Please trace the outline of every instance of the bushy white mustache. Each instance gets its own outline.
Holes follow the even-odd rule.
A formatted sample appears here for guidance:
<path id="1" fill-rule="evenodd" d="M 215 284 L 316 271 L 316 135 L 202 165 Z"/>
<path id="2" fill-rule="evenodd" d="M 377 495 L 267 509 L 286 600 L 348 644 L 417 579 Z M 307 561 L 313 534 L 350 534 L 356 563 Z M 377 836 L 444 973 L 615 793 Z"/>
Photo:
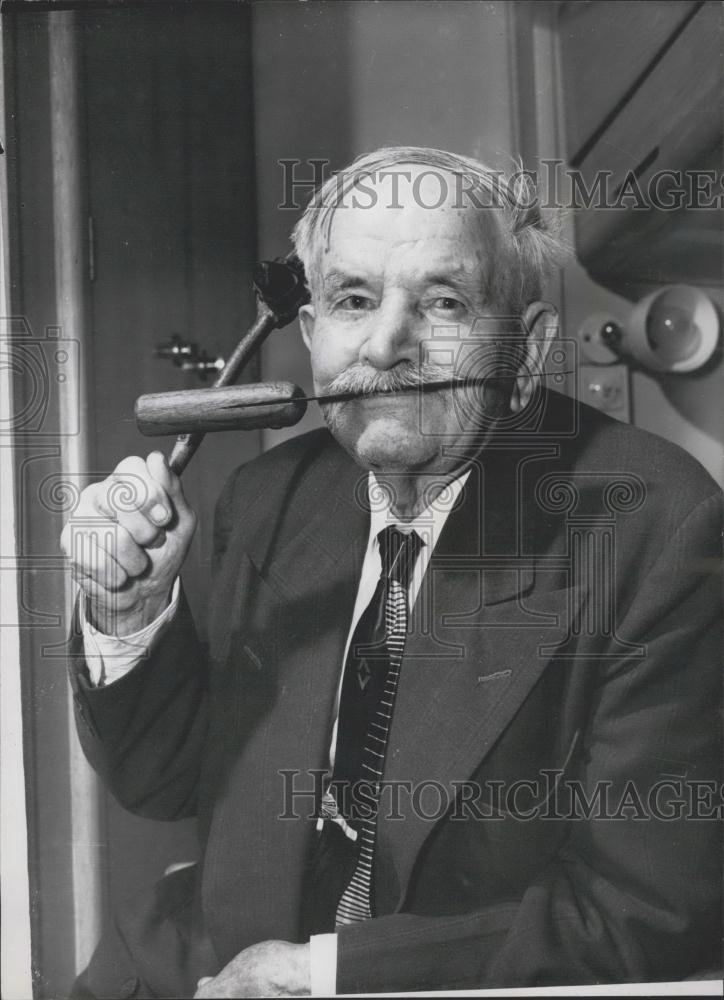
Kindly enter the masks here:
<path id="1" fill-rule="evenodd" d="M 449 369 L 430 363 L 401 362 L 391 369 L 383 370 L 372 368 L 360 362 L 355 362 L 332 379 L 327 387 L 328 394 L 357 393 L 361 394 L 386 393 L 423 386 L 430 383 L 449 381 L 452 375 Z"/>

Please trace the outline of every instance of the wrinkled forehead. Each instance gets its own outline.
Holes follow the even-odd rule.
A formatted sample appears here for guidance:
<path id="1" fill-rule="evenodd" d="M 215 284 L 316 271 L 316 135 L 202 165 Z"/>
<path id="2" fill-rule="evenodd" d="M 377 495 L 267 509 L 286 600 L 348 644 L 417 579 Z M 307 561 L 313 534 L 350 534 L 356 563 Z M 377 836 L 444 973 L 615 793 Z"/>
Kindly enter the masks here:
<path id="1" fill-rule="evenodd" d="M 363 241 L 378 241 L 392 248 L 443 243 L 455 245 L 468 254 L 485 257 L 499 249 L 503 231 L 500 207 L 480 203 L 470 196 L 465 177 L 439 168 L 410 164 L 400 164 L 355 177 L 336 197 L 333 210 L 329 215 L 324 249 L 328 253 L 341 246 Z"/>

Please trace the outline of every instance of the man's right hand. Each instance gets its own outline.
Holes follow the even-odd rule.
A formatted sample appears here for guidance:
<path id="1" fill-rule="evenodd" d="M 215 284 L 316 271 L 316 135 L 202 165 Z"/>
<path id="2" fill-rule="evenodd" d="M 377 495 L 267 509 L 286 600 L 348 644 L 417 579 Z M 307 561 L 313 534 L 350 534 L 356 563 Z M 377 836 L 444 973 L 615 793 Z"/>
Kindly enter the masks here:
<path id="1" fill-rule="evenodd" d="M 130 457 L 123 460 L 106 480 L 88 487 L 82 493 L 77 507 L 63 531 L 60 544 L 70 564 L 72 574 L 87 596 L 92 624 L 104 633 L 120 636 L 127 635 L 149 625 L 167 607 L 174 580 L 186 556 L 196 526 L 196 515 L 186 502 L 179 478 L 170 468 L 161 452 L 152 452 L 145 461 L 139 457 Z"/>

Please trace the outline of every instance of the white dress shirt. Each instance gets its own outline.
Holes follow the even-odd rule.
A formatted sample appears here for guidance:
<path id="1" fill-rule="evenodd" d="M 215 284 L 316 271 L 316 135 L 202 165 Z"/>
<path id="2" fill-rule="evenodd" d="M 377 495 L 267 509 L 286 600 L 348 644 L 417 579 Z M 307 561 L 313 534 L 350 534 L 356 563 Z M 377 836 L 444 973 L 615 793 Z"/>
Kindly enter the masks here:
<path id="1" fill-rule="evenodd" d="M 393 514 L 389 492 L 370 471 L 368 479 L 368 496 L 371 513 L 369 535 L 355 604 L 348 632 L 335 705 L 335 716 L 330 749 L 330 766 L 334 765 L 338 715 L 344 665 L 351 640 L 358 622 L 374 593 L 382 568 L 377 534 L 385 527 L 393 525 L 402 531 L 417 531 L 423 543 L 414 568 L 408 591 L 410 612 L 414 605 L 431 557 L 448 517 L 458 498 L 469 475 L 469 471 L 451 481 L 440 493 L 414 520 L 403 522 Z M 171 622 L 178 607 L 180 584 L 178 578 L 174 583 L 169 606 L 151 624 L 131 635 L 120 637 L 106 635 L 93 628 L 85 616 L 84 601 L 80 602 L 80 617 L 83 630 L 85 654 L 92 683 L 97 686 L 111 684 L 123 676 L 145 658 Z M 313 935 L 310 940 L 311 990 L 313 996 L 336 996 L 337 934 Z"/>

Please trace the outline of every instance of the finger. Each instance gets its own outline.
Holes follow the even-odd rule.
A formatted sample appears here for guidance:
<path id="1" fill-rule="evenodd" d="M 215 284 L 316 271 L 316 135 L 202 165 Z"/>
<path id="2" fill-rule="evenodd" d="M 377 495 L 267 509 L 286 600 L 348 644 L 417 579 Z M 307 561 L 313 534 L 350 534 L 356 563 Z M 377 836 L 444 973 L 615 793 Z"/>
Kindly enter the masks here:
<path id="1" fill-rule="evenodd" d="M 107 551 L 122 567 L 130 577 L 140 576 L 148 567 L 148 556 L 144 549 L 137 544 L 129 532 L 115 520 L 99 509 L 104 504 L 96 502 L 95 493 L 101 483 L 86 490 L 77 510 L 64 527 L 60 540 L 61 549 L 70 562 L 75 559 L 74 550 L 79 536 L 89 534 L 95 537 L 96 544 Z"/>
<path id="2" fill-rule="evenodd" d="M 158 538 L 163 524 L 168 523 L 174 512 L 170 500 L 158 483 L 150 477 L 142 458 L 124 460 L 109 478 L 97 486 L 94 495 L 96 508 L 102 513 L 124 527 L 138 544 L 145 547 L 152 545 Z"/>
<path id="3" fill-rule="evenodd" d="M 122 510 L 112 496 L 113 486 L 109 491 L 112 499 L 102 498 L 100 506 L 109 516 L 115 515 L 113 521 L 123 528 L 138 546 L 148 549 L 163 540 L 164 530 L 156 524 L 140 510 L 134 509 Z"/>
<path id="4" fill-rule="evenodd" d="M 109 592 L 118 590 L 127 582 L 128 574 L 113 556 L 113 545 L 111 531 L 103 532 L 102 537 L 96 530 L 74 533 L 71 544 L 71 551 L 68 556 L 73 577 L 85 589 L 85 581 L 93 581 Z"/>
<path id="5" fill-rule="evenodd" d="M 138 544 L 129 531 L 121 524 L 116 524 L 112 545 L 113 543 L 113 548 L 110 554 L 126 573 L 129 578 L 134 579 L 144 574 L 149 565 L 149 557 L 144 547 Z M 165 536 L 163 530 L 160 535 Z"/>
<path id="6" fill-rule="evenodd" d="M 171 469 L 165 456 L 159 450 L 149 453 L 146 462 L 148 472 L 170 498 L 180 514 L 190 511 L 183 490 L 180 477 Z"/>
<path id="7" fill-rule="evenodd" d="M 168 493 L 161 482 L 153 476 L 144 460 L 136 455 L 123 460 L 117 467 L 110 478 L 114 482 L 118 482 L 120 487 L 115 496 L 116 505 L 121 512 L 132 509 L 139 510 L 156 525 L 165 525 L 173 515 L 173 503 Z"/>
<path id="8" fill-rule="evenodd" d="M 76 541 L 76 537 L 89 536 L 97 547 L 107 553 L 125 572 L 129 578 L 139 577 L 147 570 L 149 558 L 145 549 L 138 545 L 128 531 L 122 526 L 105 518 L 98 520 L 98 526 L 94 528 L 86 527 L 71 533 L 66 544 L 74 550 L 82 543 Z M 75 562 L 76 556 L 74 551 L 67 551 L 68 558 Z M 82 549 L 78 548 L 78 552 L 82 555 Z"/>

